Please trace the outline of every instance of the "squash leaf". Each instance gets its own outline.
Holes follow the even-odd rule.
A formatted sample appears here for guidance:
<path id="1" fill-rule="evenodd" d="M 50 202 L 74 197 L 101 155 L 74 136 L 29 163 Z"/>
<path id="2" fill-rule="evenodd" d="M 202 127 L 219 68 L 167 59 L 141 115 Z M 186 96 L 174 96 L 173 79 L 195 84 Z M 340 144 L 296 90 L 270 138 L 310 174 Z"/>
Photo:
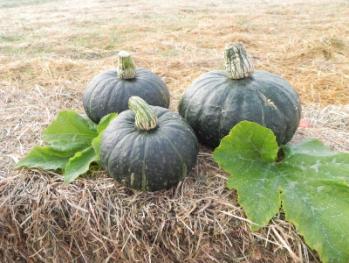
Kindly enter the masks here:
<path id="1" fill-rule="evenodd" d="M 78 152 L 72 157 L 70 158 L 65 167 L 64 172 L 64 181 L 68 183 L 72 182 L 74 180 L 79 176 L 82 174 L 86 173 L 89 169 L 91 163 L 97 160 L 97 156 L 93 148 L 92 147 L 88 147 L 82 151 Z"/>
<path id="2" fill-rule="evenodd" d="M 117 117 L 117 113 L 111 113 L 107 115 L 102 118 L 97 126 L 97 131 L 99 134 L 103 132 L 107 127 L 111 121 Z"/>
<path id="3" fill-rule="evenodd" d="M 16 168 L 22 167 L 35 168 L 39 168 L 47 170 L 55 170 L 64 168 L 69 159 L 73 155 L 69 152 L 63 152 L 57 151 L 51 148 L 46 146 L 42 147 L 40 146 L 36 146 L 21 160 L 16 164 Z"/>
<path id="4" fill-rule="evenodd" d="M 116 113 L 112 113 L 103 117 L 100 121 L 97 127 L 98 135 L 98 136 L 93 139 L 91 144 L 92 144 L 93 149 L 94 149 L 97 156 L 97 160 L 99 161 L 100 147 L 101 141 L 103 134 L 104 131 L 107 127 L 111 121 L 117 117 L 117 115 Z"/>
<path id="5" fill-rule="evenodd" d="M 117 115 L 116 113 L 109 114 L 102 118 L 99 124 L 97 125 L 73 111 L 63 111 L 58 114 L 56 119 L 45 129 L 43 137 L 48 146 L 36 146 L 21 160 L 17 163 L 16 167 L 39 168 L 46 170 L 55 170 L 60 169 L 64 171 L 64 178 L 65 182 L 71 182 L 82 174 L 86 173 L 89 169 L 91 162 L 99 162 L 99 148 L 103 132 L 109 124 Z"/>
<path id="6" fill-rule="evenodd" d="M 349 262 L 349 153 L 339 153 L 332 151 L 317 140 L 309 140 L 299 144 L 283 146 L 280 150 L 283 156 L 282 160 L 278 160 L 279 149 L 272 131 L 253 122 L 243 121 L 234 127 L 227 136 L 223 138 L 220 144 L 214 152 L 214 160 L 229 174 L 227 188 L 236 188 L 238 195 L 238 201 L 243 208 L 248 218 L 254 222 L 251 226 L 254 231 L 267 224 L 273 216 L 277 214 L 282 205 L 287 220 L 294 224 L 298 232 L 302 235 L 309 246 L 317 251 L 323 262 Z"/>
<path id="7" fill-rule="evenodd" d="M 66 151 L 74 152 L 79 151 L 86 148 L 90 146 L 91 142 L 97 135 L 96 125 L 91 121 L 81 116 L 77 113 L 73 111 L 63 111 L 58 114 L 56 119 L 44 130 L 43 134 L 43 138 L 46 143 L 53 149 L 60 151 Z"/>

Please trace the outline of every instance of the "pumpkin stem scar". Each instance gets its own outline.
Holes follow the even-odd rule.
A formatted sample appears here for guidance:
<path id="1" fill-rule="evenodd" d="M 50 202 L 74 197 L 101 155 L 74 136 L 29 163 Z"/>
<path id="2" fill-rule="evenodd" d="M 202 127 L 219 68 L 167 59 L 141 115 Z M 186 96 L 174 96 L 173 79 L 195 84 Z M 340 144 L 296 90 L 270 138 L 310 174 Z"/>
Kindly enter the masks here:
<path id="1" fill-rule="evenodd" d="M 120 51 L 118 54 L 117 70 L 118 78 L 123 79 L 134 79 L 136 75 L 136 68 L 133 60 L 131 56 L 128 52 L 124 51 Z"/>
<path id="2" fill-rule="evenodd" d="M 250 57 L 248 55 L 243 45 L 239 43 L 238 43 L 227 46 L 225 49 L 224 55 L 225 61 L 225 68 L 231 79 L 241 79 L 246 78 L 252 75 L 254 70 L 254 66 L 252 61 Z"/>
<path id="3" fill-rule="evenodd" d="M 131 96 L 128 102 L 128 105 L 129 109 L 135 113 L 135 126 L 140 130 L 148 131 L 153 129 L 157 127 L 157 121 L 158 123 L 157 117 L 155 113 L 149 104 L 148 104 L 141 98 L 137 96 Z"/>

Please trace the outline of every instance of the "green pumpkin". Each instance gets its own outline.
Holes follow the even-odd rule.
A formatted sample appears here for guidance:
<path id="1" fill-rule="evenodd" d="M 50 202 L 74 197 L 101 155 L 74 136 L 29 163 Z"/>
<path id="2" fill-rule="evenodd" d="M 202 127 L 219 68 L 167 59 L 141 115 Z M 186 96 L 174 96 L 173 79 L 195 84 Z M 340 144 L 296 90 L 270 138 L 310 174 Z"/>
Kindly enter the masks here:
<path id="1" fill-rule="evenodd" d="M 205 145 L 214 148 L 218 146 L 222 138 L 228 134 L 231 128 L 241 121 L 246 120 L 255 122 L 273 130 L 277 138 L 278 144 L 286 144 L 293 136 L 299 124 L 301 113 L 301 107 L 299 98 L 296 92 L 287 81 L 283 79 L 279 76 L 265 71 L 255 71 L 251 61 L 242 45 L 236 44 L 229 47 L 225 50 L 226 71 L 213 71 L 202 75 L 192 83 L 192 84 L 185 92 L 179 104 L 179 114 L 184 117 L 194 130 L 200 142 Z"/>
<path id="2" fill-rule="evenodd" d="M 172 112 L 167 109 L 161 107 L 148 105 L 145 101 L 138 97 L 131 97 L 129 101 L 129 110 L 123 112 L 114 120 L 109 125 L 105 131 L 102 138 L 100 155 L 101 163 L 110 175 L 123 184 L 131 188 L 146 191 L 154 191 L 168 188 L 175 185 L 190 172 L 196 161 L 198 150 L 198 142 L 194 133 L 191 128 L 178 113 Z"/>
<path id="3" fill-rule="evenodd" d="M 118 68 L 114 70 L 109 70 L 94 77 L 87 87 L 83 96 L 83 105 L 86 113 L 93 122 L 98 123 L 102 117 L 110 113 L 115 112 L 119 113 L 128 109 L 128 101 L 131 96 L 138 96 L 142 98 L 148 103 L 152 105 L 168 108 L 170 101 L 170 95 L 166 85 L 159 77 L 147 69 L 141 68 L 136 68 L 134 63 L 129 53 L 121 50 L 118 55 L 119 59 Z"/>

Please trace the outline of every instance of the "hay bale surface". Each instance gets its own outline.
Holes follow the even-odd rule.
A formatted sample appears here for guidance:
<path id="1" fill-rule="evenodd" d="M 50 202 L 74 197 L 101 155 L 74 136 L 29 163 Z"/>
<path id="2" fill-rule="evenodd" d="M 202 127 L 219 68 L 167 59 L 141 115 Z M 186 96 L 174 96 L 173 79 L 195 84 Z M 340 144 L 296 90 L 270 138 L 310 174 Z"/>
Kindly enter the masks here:
<path id="1" fill-rule="evenodd" d="M 283 220 L 283 213 L 277 215 L 267 227 L 256 233 L 250 231 L 243 212 L 236 202 L 236 193 L 225 189 L 226 175 L 213 163 L 211 152 L 202 148 L 199 155 L 198 163 L 189 176 L 174 189 L 152 193 L 143 193 L 130 190 L 122 186 L 109 177 L 102 171 L 93 171 L 87 176 L 68 185 L 64 183 L 61 175 L 51 172 L 19 170 L 13 172 L 13 164 L 7 167 L 7 175 L 0 179 L 0 256 L 2 262 L 24 261 L 43 262 L 213 262 L 291 262 L 299 260 L 306 262 L 319 262 L 316 253 L 308 249 L 301 238 L 297 235 L 293 226 Z M 311 127 L 299 129 L 294 139 L 295 142 L 307 137 L 319 138 L 334 149 L 341 150 L 349 150 L 349 105 L 347 106 L 329 106 L 322 108 L 311 106 L 304 109 L 304 116 Z"/>

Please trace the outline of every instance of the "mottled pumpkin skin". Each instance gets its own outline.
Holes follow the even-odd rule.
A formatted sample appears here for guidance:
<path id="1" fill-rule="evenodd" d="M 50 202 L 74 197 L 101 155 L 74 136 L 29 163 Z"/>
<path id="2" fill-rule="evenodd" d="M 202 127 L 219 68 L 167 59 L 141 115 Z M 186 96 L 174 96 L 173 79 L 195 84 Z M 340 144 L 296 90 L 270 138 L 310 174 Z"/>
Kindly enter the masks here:
<path id="1" fill-rule="evenodd" d="M 262 71 L 256 71 L 249 77 L 237 80 L 230 79 L 224 71 L 213 71 L 202 75 L 187 89 L 179 104 L 179 112 L 187 121 L 193 129 L 201 143 L 210 147 L 214 148 L 218 146 L 222 138 L 227 135 L 232 127 L 243 120 L 249 120 L 260 124 L 273 130 L 277 138 L 278 144 L 286 144 L 293 136 L 298 126 L 301 115 L 301 107 L 299 98 L 297 94 L 287 81 L 274 74 Z"/>
<path id="2" fill-rule="evenodd" d="M 179 114 L 160 107 L 151 106 L 158 117 L 158 125 L 155 129 L 148 131 L 144 131 L 138 130 L 135 126 L 135 114 L 129 110 L 123 112 L 114 120 L 110 124 L 104 133 L 102 139 L 100 156 L 102 165 L 108 172 L 113 177 L 118 181 L 127 186 L 136 189 L 146 191 L 155 191 L 168 188 L 177 184 L 181 179 L 187 175 L 195 164 L 198 152 L 198 142 L 194 133 L 190 127 Z"/>
<path id="3" fill-rule="evenodd" d="M 148 104 L 168 108 L 170 101 L 170 95 L 165 83 L 156 75 L 150 71 L 142 68 L 136 68 L 136 77 L 133 79 L 121 79 L 117 77 L 117 70 L 109 70 L 98 75 L 89 83 L 83 96 L 83 103 L 85 111 L 91 120 L 98 123 L 102 117 L 112 112 L 120 113 L 121 112 L 128 109 L 128 99 L 132 96 L 138 96 L 144 99 Z"/>

